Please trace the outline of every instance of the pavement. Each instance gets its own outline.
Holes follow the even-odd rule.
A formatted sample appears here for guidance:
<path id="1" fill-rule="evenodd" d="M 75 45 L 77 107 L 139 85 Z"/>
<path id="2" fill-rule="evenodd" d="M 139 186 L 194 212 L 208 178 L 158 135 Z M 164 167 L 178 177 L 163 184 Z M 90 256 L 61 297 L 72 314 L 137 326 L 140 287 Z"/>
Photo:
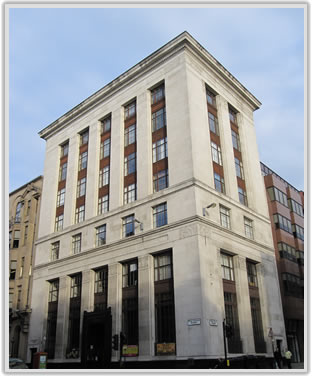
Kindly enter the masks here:
<path id="1" fill-rule="evenodd" d="M 302 362 L 298 363 L 291 363 L 291 365 L 292 369 L 304 369 L 304 363 Z M 287 365 L 283 365 L 282 369 L 283 368 L 284 369 L 288 369 Z"/>

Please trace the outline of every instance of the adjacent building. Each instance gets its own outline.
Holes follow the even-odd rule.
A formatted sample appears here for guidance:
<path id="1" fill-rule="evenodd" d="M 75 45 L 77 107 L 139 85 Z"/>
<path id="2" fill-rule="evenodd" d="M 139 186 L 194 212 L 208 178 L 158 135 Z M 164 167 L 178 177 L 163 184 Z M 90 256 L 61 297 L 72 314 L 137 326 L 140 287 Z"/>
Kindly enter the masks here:
<path id="1" fill-rule="evenodd" d="M 42 184 L 43 178 L 40 176 L 12 192 L 9 194 L 9 353 L 11 357 L 17 357 L 26 360 L 27 352 L 29 325 L 31 310 L 30 304 L 31 300 L 32 285 L 31 281 L 33 258 L 34 244 L 37 234 Z"/>
<path id="2" fill-rule="evenodd" d="M 280 286 L 283 308 L 288 347 L 292 353 L 294 362 L 304 362 L 304 191 L 299 191 L 261 162 L 261 169 L 267 192 L 267 197 L 271 221 Z"/>
<path id="3" fill-rule="evenodd" d="M 260 168 L 252 113 L 259 108 L 260 102 L 188 33 L 184 32 L 120 76 L 41 131 L 40 135 L 46 142 L 46 149 L 42 203 L 33 279 L 32 310 L 28 357 L 32 349 L 47 350 L 50 366 L 75 366 L 92 362 L 94 367 L 101 367 L 113 335 L 122 332 L 126 338 L 125 354 L 129 361 L 146 362 L 215 359 L 224 355 L 223 321 L 232 326 L 233 334 L 227 341 L 229 356 L 233 358 L 247 353 L 273 357 L 272 338 L 287 346 L 273 241 L 265 190 Z M 112 350 L 112 361 L 119 361 L 119 352 Z"/>

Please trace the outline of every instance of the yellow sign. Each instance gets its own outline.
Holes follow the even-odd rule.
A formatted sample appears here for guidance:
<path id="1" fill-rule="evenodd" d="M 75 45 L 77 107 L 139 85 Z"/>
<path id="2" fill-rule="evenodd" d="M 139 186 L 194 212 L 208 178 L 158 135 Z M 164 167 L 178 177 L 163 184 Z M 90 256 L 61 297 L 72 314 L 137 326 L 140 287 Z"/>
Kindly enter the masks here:
<path id="1" fill-rule="evenodd" d="M 228 368 L 230 365 L 230 361 L 231 360 L 227 359 L 227 364 Z"/>
<path id="2" fill-rule="evenodd" d="M 125 357 L 129 357 L 138 356 L 138 345 L 123 345 L 122 354 Z"/>
<path id="3" fill-rule="evenodd" d="M 158 343 L 157 346 L 157 355 L 175 355 L 176 344 L 174 343 Z"/>

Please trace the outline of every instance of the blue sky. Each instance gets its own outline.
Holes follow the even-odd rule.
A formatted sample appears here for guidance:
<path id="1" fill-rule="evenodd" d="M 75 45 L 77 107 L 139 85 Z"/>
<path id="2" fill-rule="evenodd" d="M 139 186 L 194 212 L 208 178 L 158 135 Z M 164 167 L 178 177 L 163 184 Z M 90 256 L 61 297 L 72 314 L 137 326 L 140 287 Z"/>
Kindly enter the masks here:
<path id="1" fill-rule="evenodd" d="M 9 192 L 43 173 L 45 146 L 45 141 L 38 136 L 39 131 L 99 89 L 182 32 L 186 30 L 247 88 L 254 95 L 262 102 L 262 107 L 254 115 L 260 159 L 267 165 L 299 190 L 304 190 L 304 10 L 288 8 L 114 8 L 84 9 L 66 8 L 10 8 L 9 19 Z"/>

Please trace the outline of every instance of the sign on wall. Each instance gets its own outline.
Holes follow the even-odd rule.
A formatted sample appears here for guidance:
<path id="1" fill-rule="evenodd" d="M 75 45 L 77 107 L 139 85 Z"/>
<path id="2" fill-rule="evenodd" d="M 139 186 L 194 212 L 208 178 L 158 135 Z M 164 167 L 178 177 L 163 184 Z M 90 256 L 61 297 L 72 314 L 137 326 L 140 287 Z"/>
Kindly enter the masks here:
<path id="1" fill-rule="evenodd" d="M 176 344 L 174 343 L 157 343 L 156 346 L 156 351 L 157 355 L 175 355 L 176 351 Z"/>

